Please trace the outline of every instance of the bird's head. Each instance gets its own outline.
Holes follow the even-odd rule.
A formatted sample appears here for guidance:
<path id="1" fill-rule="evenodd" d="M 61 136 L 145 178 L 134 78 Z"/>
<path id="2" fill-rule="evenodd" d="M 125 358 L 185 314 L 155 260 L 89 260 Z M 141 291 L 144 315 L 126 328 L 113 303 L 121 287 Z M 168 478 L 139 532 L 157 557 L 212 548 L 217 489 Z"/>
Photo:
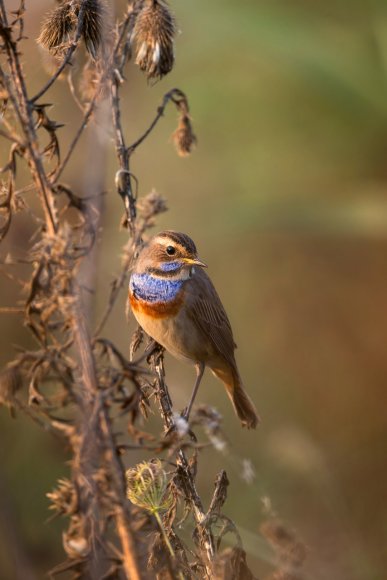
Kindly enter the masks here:
<path id="1" fill-rule="evenodd" d="M 190 237 L 185 234 L 173 231 L 163 231 L 152 238 L 141 250 L 135 265 L 135 271 L 138 273 L 147 273 L 162 277 L 189 277 L 194 266 L 203 267 L 207 266 L 198 258 L 196 246 Z"/>

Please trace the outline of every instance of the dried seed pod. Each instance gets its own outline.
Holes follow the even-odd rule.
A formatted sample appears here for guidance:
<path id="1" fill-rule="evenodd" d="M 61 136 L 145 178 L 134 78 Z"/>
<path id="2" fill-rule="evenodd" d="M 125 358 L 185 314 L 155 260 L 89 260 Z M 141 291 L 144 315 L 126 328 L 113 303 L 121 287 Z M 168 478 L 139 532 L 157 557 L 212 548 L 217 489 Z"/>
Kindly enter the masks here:
<path id="1" fill-rule="evenodd" d="M 101 43 L 102 38 L 103 22 L 105 12 L 105 5 L 99 0 L 87 0 L 85 4 L 85 10 L 82 30 L 82 34 L 86 48 L 93 58 L 96 58 L 98 49 Z"/>
<path id="2" fill-rule="evenodd" d="M 174 38 L 176 30 L 175 20 L 167 4 L 161 0 L 146 0 L 142 9 L 138 14 L 132 32 L 132 45 L 134 45 L 135 59 L 136 64 L 147 74 L 148 78 L 161 78 L 172 70 L 174 62 Z"/>
<path id="3" fill-rule="evenodd" d="M 80 0 L 66 0 L 59 5 L 56 9 L 49 13 L 42 26 L 41 32 L 37 40 L 37 42 L 55 56 L 61 57 L 66 49 L 77 27 L 80 10 L 82 4 Z M 105 4 L 103 0 L 86 0 L 83 5 L 84 9 L 81 33 L 86 48 L 93 58 L 96 58 L 97 52 L 102 40 L 102 33 L 106 8 Z"/>
<path id="4" fill-rule="evenodd" d="M 42 47 L 46 48 L 49 52 L 55 56 L 59 56 L 63 53 L 64 47 L 70 39 L 71 32 L 75 29 L 76 18 L 70 2 L 65 2 L 59 5 L 56 9 L 49 13 L 43 23 L 41 31 L 37 41 Z"/>
<path id="5" fill-rule="evenodd" d="M 146 462 L 139 463 L 137 466 L 126 471 L 127 497 L 134 504 L 145 509 L 154 514 L 160 511 L 166 511 L 171 507 L 173 500 L 172 495 L 168 486 L 168 481 L 166 473 L 163 469 L 160 460 L 157 459 Z"/>
<path id="6" fill-rule="evenodd" d="M 197 143 L 197 139 L 193 131 L 192 125 L 189 117 L 187 114 L 183 114 L 179 120 L 178 126 L 176 130 L 172 135 L 172 139 L 175 145 L 177 152 L 179 156 L 184 157 L 188 156 L 192 151 Z"/>

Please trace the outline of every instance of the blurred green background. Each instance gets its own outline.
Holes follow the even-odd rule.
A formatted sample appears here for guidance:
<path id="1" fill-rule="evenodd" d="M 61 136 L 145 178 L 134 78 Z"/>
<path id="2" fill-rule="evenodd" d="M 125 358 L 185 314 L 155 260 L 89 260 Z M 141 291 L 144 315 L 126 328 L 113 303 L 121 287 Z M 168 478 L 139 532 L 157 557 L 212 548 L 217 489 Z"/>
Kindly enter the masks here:
<path id="1" fill-rule="evenodd" d="M 381 580 L 386 577 L 387 503 L 387 424 L 386 397 L 387 359 L 387 6 L 385 0 L 242 0 L 198 0 L 172 3 L 181 33 L 178 37 L 174 72 L 152 87 L 132 64 L 127 71 L 123 111 L 128 143 L 145 130 L 165 92 L 176 85 L 188 94 L 199 147 L 187 160 L 178 158 L 169 137 L 176 125 L 176 113 L 171 109 L 133 159 L 132 169 L 139 179 L 141 196 L 154 188 L 167 198 L 170 210 L 160 218 L 156 227 L 182 230 L 193 237 L 229 313 L 239 348 L 236 356 L 246 385 L 264 421 L 255 433 L 242 430 L 219 383 L 207 373 L 198 398 L 220 409 L 231 450 L 225 456 L 211 449 L 202 453 L 198 478 L 199 491 L 207 501 L 218 469 L 226 467 L 231 483 L 225 510 L 241 530 L 252 569 L 261 578 L 269 571 L 273 556 L 264 546 L 258 530 L 263 519 L 262 498 L 269 497 L 274 510 L 309 548 L 303 578 L 317 580 Z M 1 578 L 15 578 L 11 548 L 17 541 L 40 579 L 46 570 L 64 558 L 59 540 L 63 522 L 49 522 L 45 493 L 54 487 L 57 478 L 67 474 L 65 449 L 21 414 L 14 421 L 0 408 L 1 461 L 0 466 L 0 560 Z M 95 286 L 97 316 L 106 303 L 110 281 L 120 268 L 120 253 L 128 234 L 117 227 L 123 210 L 113 186 L 116 164 L 111 136 L 101 127 L 85 134 L 64 178 L 80 194 L 106 190 Z M 34 42 L 44 13 L 55 4 L 47 0 L 28 2 L 24 63 L 32 95 L 48 77 L 41 66 L 42 56 Z M 63 81 L 45 99 L 56 104 L 51 116 L 67 126 L 61 130 L 64 145 L 69 143 L 82 118 Z M 17 315 L 1 315 L 0 364 L 12 358 L 15 345 L 32 344 Z M 168 380 L 178 409 L 186 403 L 195 376 L 192 368 L 168 359 Z M 33 230 L 27 216 L 19 215 L 0 253 L 2 260 L 8 251 L 21 255 Z M 104 332 L 127 353 L 130 332 L 123 315 L 125 299 L 122 295 Z M 12 283 L 2 276 L 0 288 L 1 305 L 13 305 L 15 293 Z M 249 485 L 241 478 L 243 458 L 252 460 L 257 478 Z M 142 456 L 127 455 L 128 466 Z M 8 152 L 2 143 L 2 157 Z"/>

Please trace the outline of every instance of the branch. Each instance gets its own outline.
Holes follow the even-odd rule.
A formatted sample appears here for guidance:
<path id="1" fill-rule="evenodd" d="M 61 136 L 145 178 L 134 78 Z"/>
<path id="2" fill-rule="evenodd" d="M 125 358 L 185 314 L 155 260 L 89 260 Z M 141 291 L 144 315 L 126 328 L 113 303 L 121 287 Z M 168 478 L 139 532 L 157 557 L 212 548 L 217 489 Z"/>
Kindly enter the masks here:
<path id="1" fill-rule="evenodd" d="M 208 579 L 214 578 L 211 563 L 215 555 L 215 550 L 214 541 L 211 532 L 204 524 L 206 516 L 200 497 L 196 489 L 194 478 L 191 472 L 188 460 L 183 450 L 179 449 L 177 453 L 177 466 L 181 468 L 178 472 L 183 481 L 184 489 L 193 509 L 194 518 L 204 540 L 204 547 L 207 558 L 206 568 Z M 165 425 L 168 431 L 176 425 L 175 424 L 172 404 L 165 381 L 165 375 L 163 355 L 159 353 L 151 355 L 151 363 L 157 378 L 157 395 L 162 412 Z"/>

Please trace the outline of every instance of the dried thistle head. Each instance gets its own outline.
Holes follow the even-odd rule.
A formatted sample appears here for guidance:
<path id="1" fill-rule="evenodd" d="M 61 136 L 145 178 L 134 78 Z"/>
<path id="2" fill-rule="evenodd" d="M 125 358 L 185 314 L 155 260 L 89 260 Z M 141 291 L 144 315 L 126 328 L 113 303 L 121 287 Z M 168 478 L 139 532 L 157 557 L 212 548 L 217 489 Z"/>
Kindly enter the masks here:
<path id="1" fill-rule="evenodd" d="M 68 46 L 72 36 L 77 28 L 80 9 L 82 4 L 81 0 L 65 0 L 56 9 L 49 13 L 42 26 L 41 32 L 37 40 L 37 42 L 55 56 L 61 57 Z M 106 8 L 104 0 L 85 0 L 82 25 L 80 34 L 84 41 L 87 51 L 95 58 L 102 39 L 102 33 Z"/>
<path id="2" fill-rule="evenodd" d="M 101 43 L 103 30 L 104 18 L 106 15 L 106 5 L 100 0 L 86 0 L 84 18 L 82 29 L 82 36 L 87 50 L 93 58 L 96 58 L 98 49 Z"/>
<path id="3" fill-rule="evenodd" d="M 172 505 L 173 501 L 173 497 L 171 492 L 168 487 L 168 481 L 166 473 L 162 467 L 160 460 L 156 459 L 148 462 L 143 462 L 132 468 L 126 471 L 127 495 L 128 499 L 134 504 L 154 514 L 159 512 L 168 510 Z"/>
<path id="4" fill-rule="evenodd" d="M 70 2 L 62 2 L 56 9 L 49 13 L 43 22 L 40 34 L 37 41 L 42 47 L 46 48 L 49 52 L 55 56 L 59 56 L 63 53 L 64 45 L 69 42 L 71 33 L 74 29 L 76 22 L 76 18 Z"/>
<path id="5" fill-rule="evenodd" d="M 197 139 L 193 131 L 192 125 L 188 114 L 182 114 L 179 119 L 178 126 L 176 130 L 172 135 L 172 139 L 175 145 L 177 152 L 179 156 L 184 157 L 188 156 L 192 151 L 197 143 Z"/>
<path id="6" fill-rule="evenodd" d="M 138 14 L 132 32 L 132 44 L 134 48 L 136 63 L 142 71 L 146 73 L 148 78 L 161 78 L 172 70 L 174 62 L 174 38 L 176 31 L 175 20 L 166 2 L 162 0 L 145 0 L 142 8 Z"/>

